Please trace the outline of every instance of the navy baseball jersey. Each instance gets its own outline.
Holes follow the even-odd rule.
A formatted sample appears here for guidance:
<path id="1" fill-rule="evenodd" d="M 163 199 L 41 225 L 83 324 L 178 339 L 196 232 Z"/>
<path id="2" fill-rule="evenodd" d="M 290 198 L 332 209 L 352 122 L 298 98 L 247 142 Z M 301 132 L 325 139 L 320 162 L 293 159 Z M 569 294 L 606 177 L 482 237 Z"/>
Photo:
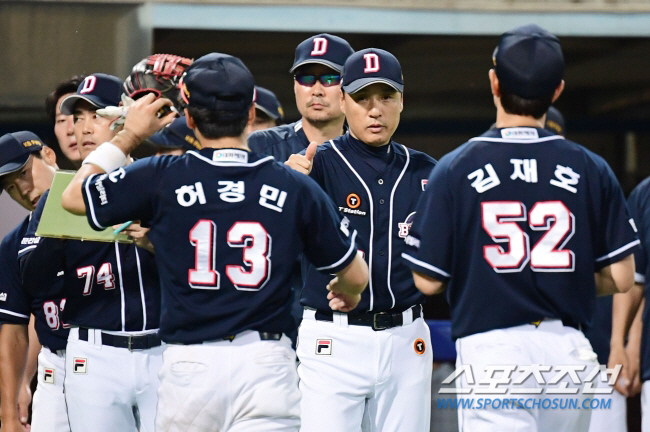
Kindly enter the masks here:
<path id="1" fill-rule="evenodd" d="M 63 321 L 68 325 L 119 332 L 139 332 L 158 329 L 160 318 L 160 288 L 154 256 L 147 250 L 131 244 L 38 238 L 35 234 L 42 211 L 37 208 L 24 238 L 24 243 L 33 243 L 37 246 L 21 255 L 21 269 L 24 285 L 35 296 L 59 274 L 63 274 L 64 295 L 66 299 L 66 306 L 62 314 Z M 39 201 L 39 207 L 44 205 L 46 194 Z"/>
<path id="2" fill-rule="evenodd" d="M 340 213 L 350 219 L 351 224 L 358 232 L 357 244 L 369 266 L 369 284 L 354 312 L 364 312 L 403 311 L 416 304 L 424 303 L 424 297 L 415 286 L 409 269 L 405 266 L 400 257 L 405 248 L 404 240 L 408 234 L 417 202 L 424 189 L 429 175 L 436 162 L 433 158 L 392 141 L 387 145 L 376 148 L 364 144 L 347 133 L 320 146 L 313 160 L 311 176 L 334 202 Z M 312 265 L 303 271 L 305 281 L 301 299 L 303 305 L 322 311 L 329 309 L 325 296 L 328 277 L 316 271 Z"/>
<path id="3" fill-rule="evenodd" d="M 589 341 L 595 353 L 597 354 L 599 363 L 606 365 L 608 361 L 610 350 L 610 344 L 612 324 L 612 318 L 613 296 L 603 296 L 597 297 L 593 315 L 591 319 L 591 323 L 580 328 Z"/>
<path id="4" fill-rule="evenodd" d="M 182 156 L 145 159 L 109 174 L 91 176 L 84 182 L 84 196 L 90 225 L 97 228 L 137 218 L 150 226 L 149 237 L 155 247 L 162 289 L 161 337 L 164 341 L 189 344 L 227 337 L 248 330 L 285 333 L 291 329 L 292 319 L 289 313 L 291 290 L 289 279 L 297 256 L 302 253 L 323 271 L 335 273 L 345 268 L 354 258 L 356 233 L 349 226 L 349 221 L 340 218 L 331 202 L 313 181 L 291 170 L 269 156 L 264 157 L 238 149 L 206 149 L 197 152 L 191 151 Z"/>
<path id="5" fill-rule="evenodd" d="M 413 270 L 442 281 L 449 281 L 447 296 L 451 307 L 452 336 L 456 338 L 490 330 L 520 325 L 547 318 L 561 319 L 569 325 L 589 324 L 596 298 L 594 272 L 631 254 L 638 243 L 621 189 L 611 169 L 603 159 L 579 145 L 542 129 L 528 128 L 494 129 L 468 142 L 442 158 L 430 177 L 427 189 L 419 203 L 410 238 L 406 241 L 410 248 L 404 257 Z"/>
<path id="6" fill-rule="evenodd" d="M 60 350 L 66 347 L 69 326 L 65 324 L 60 315 L 66 305 L 66 300 L 62 296 L 62 277 L 56 277 L 43 295 L 34 297 L 30 296 L 24 288 L 22 283 L 18 258 L 19 252 L 35 246 L 24 241 L 23 237 L 27 229 L 31 215 L 8 234 L 3 240 L 0 249 L 0 323 L 28 324 L 30 313 L 35 315 L 35 328 L 40 343 L 51 350 Z"/>
<path id="7" fill-rule="evenodd" d="M 647 329 L 650 329 L 650 302 L 648 301 L 650 293 L 650 268 L 647 257 L 650 250 L 650 177 L 644 180 L 633 190 L 628 199 L 628 204 L 629 210 L 636 224 L 641 243 L 641 247 L 635 249 L 635 282 L 643 285 L 644 289 L 644 295 L 646 299 L 642 317 L 644 331 L 643 332 L 641 347 L 641 366 L 642 370 L 641 377 L 643 381 L 650 379 L 650 341 L 648 337 Z"/>
<path id="8" fill-rule="evenodd" d="M 280 162 L 284 162 L 293 154 L 299 153 L 308 147 L 309 141 L 302 128 L 302 120 L 291 124 L 277 126 L 272 128 L 254 132 L 248 136 L 248 145 L 251 150 L 262 155 L 270 155 Z"/>

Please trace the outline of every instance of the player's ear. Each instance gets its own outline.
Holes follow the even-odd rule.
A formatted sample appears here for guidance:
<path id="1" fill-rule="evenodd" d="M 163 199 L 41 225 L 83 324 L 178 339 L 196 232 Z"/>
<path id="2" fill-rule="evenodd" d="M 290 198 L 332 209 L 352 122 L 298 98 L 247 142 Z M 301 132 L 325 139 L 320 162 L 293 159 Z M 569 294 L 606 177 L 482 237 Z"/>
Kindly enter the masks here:
<path id="1" fill-rule="evenodd" d="M 186 124 L 188 127 L 189 128 L 193 130 L 196 128 L 196 125 L 187 108 L 185 108 L 184 111 L 186 119 Z"/>
<path id="2" fill-rule="evenodd" d="M 404 94 L 400 92 L 400 109 L 399 107 L 400 114 L 403 110 L 404 104 Z"/>
<path id="3" fill-rule="evenodd" d="M 255 103 L 253 103 L 250 108 L 249 111 L 248 116 L 248 120 L 247 125 L 252 125 L 254 121 L 256 116 L 255 107 Z"/>
<path id="4" fill-rule="evenodd" d="M 56 164 L 56 154 L 51 148 L 47 146 L 43 146 L 40 152 L 41 157 L 45 163 L 55 168 L 58 168 Z"/>
<path id="5" fill-rule="evenodd" d="M 489 72 L 489 78 L 491 91 L 494 96 L 500 97 L 500 92 L 499 81 L 496 75 L 496 73 L 494 69 L 490 69 Z"/>
<path id="6" fill-rule="evenodd" d="M 555 102 L 559 97 L 563 91 L 565 86 L 565 82 L 563 79 L 560 84 L 556 89 L 553 96 L 552 102 Z"/>
<path id="7" fill-rule="evenodd" d="M 343 113 L 346 114 L 345 107 L 345 93 L 341 88 L 340 93 L 340 108 Z"/>

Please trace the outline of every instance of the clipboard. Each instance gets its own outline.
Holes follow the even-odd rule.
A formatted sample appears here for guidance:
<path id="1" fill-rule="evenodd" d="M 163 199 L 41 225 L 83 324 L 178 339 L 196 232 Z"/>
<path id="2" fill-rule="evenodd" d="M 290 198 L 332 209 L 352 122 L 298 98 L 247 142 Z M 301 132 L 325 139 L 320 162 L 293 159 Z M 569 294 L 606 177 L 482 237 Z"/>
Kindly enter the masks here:
<path id="1" fill-rule="evenodd" d="M 37 236 L 88 241 L 110 242 L 133 243 L 133 239 L 122 232 L 114 236 L 112 228 L 108 228 L 102 231 L 95 231 L 88 223 L 86 216 L 75 215 L 65 210 L 62 206 L 62 194 L 75 175 L 75 171 L 56 171 L 36 233 Z"/>

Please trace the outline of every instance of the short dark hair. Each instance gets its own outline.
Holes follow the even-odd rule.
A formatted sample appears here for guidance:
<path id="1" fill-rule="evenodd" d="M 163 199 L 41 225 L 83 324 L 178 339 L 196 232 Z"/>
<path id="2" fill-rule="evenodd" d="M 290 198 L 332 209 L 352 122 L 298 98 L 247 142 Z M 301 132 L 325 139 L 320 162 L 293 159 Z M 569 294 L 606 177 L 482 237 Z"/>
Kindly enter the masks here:
<path id="1" fill-rule="evenodd" d="M 500 98 L 502 107 L 506 113 L 514 115 L 529 116 L 539 120 L 548 110 L 552 103 L 553 94 L 551 94 L 546 97 L 531 99 L 524 98 L 509 92 L 501 88 L 500 91 Z"/>
<path id="2" fill-rule="evenodd" d="M 59 83 L 54 91 L 48 94 L 45 100 L 45 107 L 48 118 L 54 123 L 56 116 L 56 105 L 59 99 L 64 95 L 71 93 L 76 93 L 78 87 L 85 78 L 83 75 L 75 75 L 69 79 Z"/>
<path id="3" fill-rule="evenodd" d="M 203 108 L 194 106 L 188 106 L 187 109 L 201 135 L 208 139 L 217 139 L 227 137 L 237 137 L 242 135 L 248 123 L 248 112 L 237 118 L 230 118 L 231 113 Z M 227 117 L 226 121 L 223 117 Z"/>

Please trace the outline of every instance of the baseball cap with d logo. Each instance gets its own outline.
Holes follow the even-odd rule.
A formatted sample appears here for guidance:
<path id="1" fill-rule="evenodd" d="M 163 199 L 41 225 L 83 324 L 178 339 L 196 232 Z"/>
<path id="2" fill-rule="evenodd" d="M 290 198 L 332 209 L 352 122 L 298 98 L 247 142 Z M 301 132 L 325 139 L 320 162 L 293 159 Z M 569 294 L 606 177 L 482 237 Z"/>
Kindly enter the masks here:
<path id="1" fill-rule="evenodd" d="M 293 65 L 289 72 L 292 73 L 300 66 L 311 63 L 322 64 L 331 68 L 340 73 L 346 60 L 354 51 L 348 42 L 339 37 L 325 33 L 310 37 L 297 46 Z"/>
<path id="2" fill-rule="evenodd" d="M 80 100 L 85 100 L 97 108 L 104 108 L 108 106 L 118 106 L 120 102 L 120 97 L 122 89 L 122 81 L 118 78 L 111 75 L 96 73 L 86 77 L 79 86 L 76 93 L 67 97 L 62 101 L 60 109 L 63 114 L 68 115 L 73 115 L 76 103 Z"/>
<path id="3" fill-rule="evenodd" d="M 402 94 L 404 87 L 402 72 L 400 64 L 396 57 L 384 50 L 375 48 L 369 48 L 354 53 L 347 60 L 344 66 L 342 80 L 342 88 L 347 94 L 352 94 L 371 84 L 378 83 L 383 83 L 389 85 Z"/>

